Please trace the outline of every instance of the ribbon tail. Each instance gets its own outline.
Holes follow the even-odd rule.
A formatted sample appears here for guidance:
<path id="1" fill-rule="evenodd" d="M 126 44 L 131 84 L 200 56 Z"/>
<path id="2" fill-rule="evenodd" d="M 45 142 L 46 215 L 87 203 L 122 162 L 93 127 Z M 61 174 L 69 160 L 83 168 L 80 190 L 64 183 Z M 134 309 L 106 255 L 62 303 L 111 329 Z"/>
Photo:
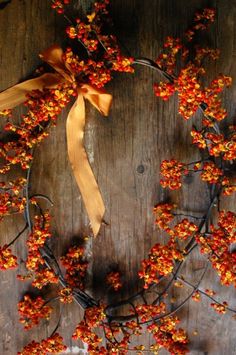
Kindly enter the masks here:
<path id="1" fill-rule="evenodd" d="M 50 73 L 46 73 L 39 77 L 25 81 L 21 83 L 11 87 L 4 91 L 0 92 L 0 111 L 7 109 L 11 109 L 19 105 L 27 100 L 26 95 L 30 93 L 30 92 L 34 90 L 38 90 L 42 91 L 45 88 L 51 89 L 56 87 L 60 83 L 64 80 L 62 77 L 57 74 Z"/>
<path id="2" fill-rule="evenodd" d="M 83 143 L 85 120 L 85 105 L 83 96 L 80 91 L 77 98 L 68 115 L 66 124 L 67 140 L 68 152 L 69 158 L 76 181 L 78 185 L 87 211 L 94 236 L 97 236 L 103 219 L 105 208 L 97 183 L 89 163 L 88 158 Z"/>

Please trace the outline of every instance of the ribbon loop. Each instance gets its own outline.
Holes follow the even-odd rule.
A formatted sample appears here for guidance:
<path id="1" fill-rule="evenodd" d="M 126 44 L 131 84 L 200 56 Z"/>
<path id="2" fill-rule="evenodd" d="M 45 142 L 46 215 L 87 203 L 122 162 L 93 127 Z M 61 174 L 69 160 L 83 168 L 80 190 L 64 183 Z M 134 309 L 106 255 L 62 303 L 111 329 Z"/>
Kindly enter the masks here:
<path id="1" fill-rule="evenodd" d="M 31 79 L 11 87 L 4 91 L 0 93 L 0 111 L 7 109 L 11 109 L 23 103 L 26 99 L 26 95 L 30 93 L 30 92 L 34 90 L 38 90 L 42 91 L 46 88 L 52 89 L 62 82 L 62 78 L 58 74 L 52 73 L 46 73 L 37 78 Z"/>
<path id="2" fill-rule="evenodd" d="M 69 67 L 68 67 L 63 59 L 63 52 L 62 48 L 55 44 L 44 51 L 40 54 L 39 55 L 40 58 L 51 66 L 57 72 L 63 77 L 64 77 L 66 81 L 73 82 L 74 80 L 74 76 Z"/>

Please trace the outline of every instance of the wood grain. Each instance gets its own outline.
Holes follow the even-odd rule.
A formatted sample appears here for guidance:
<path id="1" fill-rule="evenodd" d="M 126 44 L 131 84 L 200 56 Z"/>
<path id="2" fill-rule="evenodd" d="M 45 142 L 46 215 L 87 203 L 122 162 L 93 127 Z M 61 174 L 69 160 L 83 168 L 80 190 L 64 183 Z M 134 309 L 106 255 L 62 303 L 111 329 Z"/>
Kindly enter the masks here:
<path id="1" fill-rule="evenodd" d="M 153 225 L 152 209 L 155 204 L 169 197 L 180 203 L 183 209 L 195 212 L 204 212 L 209 199 L 209 192 L 206 186 L 190 179 L 181 191 L 170 194 L 159 187 L 159 168 L 161 160 L 175 157 L 184 161 L 192 161 L 198 157 L 196 150 L 191 146 L 189 132 L 192 126 L 192 121 L 185 122 L 177 113 L 177 101 L 176 97 L 165 103 L 155 97 L 152 88 L 153 83 L 161 79 L 159 74 L 147 68 L 137 67 L 135 74 L 118 74 L 107 89 L 115 97 L 109 119 L 102 118 L 91 106 L 87 105 L 87 121 L 85 133 L 85 144 L 89 159 L 103 195 L 106 207 L 105 220 L 109 225 L 103 226 L 97 239 L 88 239 L 87 252 L 90 263 L 88 289 L 97 299 L 105 294 L 107 301 L 119 300 L 137 291 L 141 286 L 137 278 L 141 260 L 147 256 L 149 248 L 156 242 L 165 239 Z M 119 41 L 126 46 L 124 51 L 138 57 L 157 58 L 165 37 L 169 35 L 182 37 L 185 29 L 190 25 L 195 11 L 206 6 L 217 7 L 217 19 L 210 31 L 203 35 L 202 42 L 218 46 L 222 53 L 219 62 L 210 66 L 206 80 L 221 72 L 236 78 L 235 58 L 236 54 L 235 26 L 236 0 L 164 0 L 117 0 L 112 2 L 112 14 Z M 63 45 L 65 21 L 50 9 L 50 1 L 32 0 L 13 0 L 0 14 L 0 90 L 4 89 L 28 77 L 40 63 L 38 53 L 55 42 Z M 65 120 L 67 111 L 65 110 L 59 119 L 57 127 L 52 129 L 50 137 L 36 150 L 36 159 L 33 166 L 32 192 L 47 194 L 54 202 L 53 213 L 54 217 L 53 230 L 55 237 L 54 246 L 58 256 L 62 253 L 73 238 L 91 234 L 88 219 L 68 161 L 66 150 Z M 208 300 L 203 300 L 200 305 L 190 301 L 179 314 L 190 336 L 190 355 L 232 355 L 236 353 L 235 336 L 235 323 L 230 314 L 219 316 L 210 309 Z M 0 273 L 0 324 L 1 330 L 0 355 L 13 355 L 32 339 L 40 339 L 50 334 L 56 323 L 60 310 L 58 304 L 53 304 L 56 312 L 50 322 L 29 333 L 23 332 L 18 320 L 16 304 L 27 290 L 28 286 L 15 281 L 16 272 Z M 71 349 L 77 344 L 70 340 L 70 335 L 83 314 L 75 305 L 65 306 L 62 312 L 62 326 L 60 330 Z M 233 289 L 220 286 L 216 272 L 209 270 L 202 284 L 202 288 L 214 288 L 220 300 L 228 300 L 233 307 Z M 124 290 L 117 296 L 108 292 L 104 280 L 105 274 L 118 264 L 123 276 Z M 192 282 L 196 282 L 206 260 L 195 251 L 182 272 Z M 9 218 L 1 224 L 1 244 L 11 240 L 23 224 L 22 218 Z M 235 118 L 236 98 L 236 84 L 223 95 L 225 106 L 228 110 L 230 119 Z M 179 302 L 188 294 L 189 290 L 176 289 L 171 296 Z M 91 1 L 73 1 L 75 11 L 88 8 Z M 14 247 L 24 259 L 24 239 Z M 235 200 L 221 201 L 226 208 L 235 208 Z M 151 341 L 146 334 L 142 339 L 147 346 Z M 84 353 L 76 349 L 74 354 Z M 199 332 L 195 337 L 193 331 Z M 51 295 L 48 288 L 46 294 Z"/>

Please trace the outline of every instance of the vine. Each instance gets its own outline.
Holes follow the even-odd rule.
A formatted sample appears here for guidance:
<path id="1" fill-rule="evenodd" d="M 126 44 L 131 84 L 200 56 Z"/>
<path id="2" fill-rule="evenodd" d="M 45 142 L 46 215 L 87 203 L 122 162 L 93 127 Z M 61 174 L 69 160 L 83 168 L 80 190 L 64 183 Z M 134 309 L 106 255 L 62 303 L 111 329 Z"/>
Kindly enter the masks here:
<path id="1" fill-rule="evenodd" d="M 14 165 L 19 165 L 26 174 L 14 181 L 0 182 L 0 209 L 1 219 L 13 214 L 23 214 L 25 225 L 15 238 L 8 244 L 0 247 L 0 269 L 4 271 L 18 267 L 17 257 L 12 253 L 12 246 L 28 230 L 27 248 L 28 256 L 25 262 L 26 273 L 17 276 L 20 281 L 32 280 L 32 286 L 40 290 L 48 284 L 56 284 L 55 297 L 45 300 L 40 296 L 33 298 L 27 293 L 18 305 L 20 321 L 27 331 L 44 319 L 49 319 L 52 311 L 51 302 L 56 300 L 65 304 L 76 302 L 84 311 L 84 317 L 77 326 L 72 336 L 74 340 L 79 339 L 88 344 L 88 354 L 126 354 L 131 351 L 141 355 L 148 351 L 156 355 L 162 346 L 173 355 L 182 355 L 188 353 L 186 332 L 177 326 L 180 321 L 176 314 L 190 298 L 198 302 L 203 297 L 209 298 L 213 309 L 219 313 L 236 312 L 227 302 L 218 300 L 213 290 L 202 290 L 201 284 L 210 264 L 215 269 L 223 285 L 236 285 L 236 255 L 233 245 L 236 241 L 236 216 L 234 212 L 220 209 L 220 195 L 229 196 L 236 192 L 233 164 L 236 157 L 236 141 L 235 126 L 221 123 L 228 116 L 219 96 L 223 89 L 231 85 L 232 79 L 220 73 L 207 87 L 203 83 L 206 60 L 216 60 L 219 55 L 219 50 L 197 46 L 192 48 L 192 42 L 197 33 L 204 31 L 214 22 L 215 10 L 208 8 L 195 14 L 193 26 L 186 31 L 184 43 L 178 38 L 167 37 L 163 51 L 156 60 L 128 57 L 122 54 L 117 38 L 109 32 L 112 26 L 108 10 L 109 0 L 95 2 L 92 10 L 82 19 L 71 19 L 66 12 L 66 6 L 70 1 L 52 0 L 52 7 L 68 21 L 67 36 L 74 43 L 63 52 L 58 66 L 46 60 L 66 80 L 53 76 L 56 81 L 51 88 L 48 82 L 40 89 L 27 92 L 25 103 L 28 112 L 21 116 L 21 122 L 16 125 L 12 109 L 1 110 L 6 122 L 4 129 L 8 134 L 8 140 L 2 141 L 0 146 L 1 174 L 7 174 Z M 186 120 L 192 118 L 197 111 L 201 111 L 201 117 L 191 131 L 192 143 L 198 147 L 202 158 L 195 162 L 179 162 L 175 158 L 161 162 L 161 187 L 173 190 L 181 188 L 185 177 L 194 174 L 209 185 L 211 198 L 203 216 L 186 215 L 173 203 L 163 202 L 156 205 L 153 210 L 156 226 L 165 232 L 167 241 L 164 245 L 157 243 L 150 250 L 147 258 L 142 261 L 139 277 L 143 282 L 143 289 L 128 298 L 113 304 L 107 304 L 97 300 L 86 291 L 85 275 L 88 266 L 84 247 L 73 245 L 58 261 L 51 249 L 50 213 L 41 208 L 40 198 L 52 204 L 48 197 L 40 194 L 31 196 L 30 181 L 35 149 L 49 135 L 50 127 L 56 125 L 58 115 L 78 93 L 83 85 L 90 85 L 98 91 L 112 79 L 113 72 L 135 73 L 135 65 L 147 66 L 160 73 L 164 80 L 154 85 L 154 94 L 166 101 L 176 92 L 178 96 L 178 112 Z M 31 341 L 18 355 L 58 353 L 67 350 L 62 338 L 57 332 L 60 322 L 60 318 L 52 335 L 40 342 Z M 198 281 L 195 285 L 181 274 L 183 264 L 196 247 L 205 255 L 207 261 Z M 178 305 L 170 309 L 164 299 L 172 286 L 190 288 L 188 296 Z M 105 280 L 114 293 L 123 288 L 119 271 L 111 271 Z M 142 345 L 132 346 L 133 339 L 146 331 L 153 335 L 153 344 L 148 350 Z M 212 212 L 218 205 L 218 218 L 215 224 L 211 224 Z M 47 75 L 46 69 L 41 68 L 36 74 Z M 123 315 L 123 306 L 130 310 Z"/>

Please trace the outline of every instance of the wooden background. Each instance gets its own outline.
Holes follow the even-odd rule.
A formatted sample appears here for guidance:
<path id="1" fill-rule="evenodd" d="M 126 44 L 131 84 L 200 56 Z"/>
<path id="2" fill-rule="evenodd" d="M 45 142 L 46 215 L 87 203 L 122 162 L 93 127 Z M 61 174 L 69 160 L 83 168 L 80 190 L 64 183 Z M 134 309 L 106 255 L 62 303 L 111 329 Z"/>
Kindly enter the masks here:
<path id="1" fill-rule="evenodd" d="M 114 300 L 114 294 L 108 292 L 104 280 L 105 274 L 118 264 L 123 276 L 124 290 L 115 299 L 121 299 L 138 290 L 137 275 L 141 260 L 146 257 L 151 246 L 157 241 L 165 241 L 153 224 L 152 206 L 170 195 L 159 186 L 159 168 L 161 160 L 173 157 L 189 162 L 198 158 L 197 150 L 190 146 L 189 132 L 193 121 L 185 122 L 177 113 L 176 97 L 165 103 L 154 96 L 152 86 L 155 81 L 160 80 L 159 74 L 148 69 L 139 67 L 134 75 L 120 73 L 106 89 L 114 95 L 113 106 L 108 119 L 104 119 L 87 104 L 87 120 L 85 136 L 85 144 L 91 164 L 105 200 L 107 226 L 103 226 L 98 239 L 88 239 L 87 254 L 90 261 L 89 290 L 97 299 L 106 294 L 108 300 Z M 209 67 L 206 81 L 221 72 L 236 78 L 236 43 L 235 36 L 236 0 L 231 0 L 112 0 L 112 10 L 116 31 L 126 50 L 136 57 L 144 56 L 154 59 L 159 55 L 165 36 L 169 35 L 182 37 L 184 31 L 191 23 L 195 11 L 206 6 L 217 7 L 217 19 L 210 32 L 203 36 L 203 42 L 217 46 L 222 52 L 220 60 Z M 39 52 L 56 42 L 63 45 L 65 21 L 50 9 L 50 0 L 13 0 L 8 6 L 0 12 L 0 90 L 4 89 L 28 77 L 40 63 L 38 56 Z M 36 152 L 31 188 L 31 192 L 47 194 L 54 202 L 53 214 L 54 218 L 53 226 L 56 253 L 60 255 L 74 238 L 90 234 L 89 222 L 67 158 L 65 126 L 66 110 L 59 119 L 57 128 L 51 130 L 51 135 Z M 235 333 L 236 327 L 231 313 L 221 316 L 209 308 L 209 301 L 205 298 L 200 304 L 190 301 L 179 314 L 191 338 L 190 355 L 236 355 Z M 0 273 L 0 355 L 12 355 L 33 339 L 40 339 L 50 334 L 55 326 L 59 312 L 59 305 L 55 303 L 56 312 L 51 321 L 28 333 L 24 332 L 19 324 L 16 305 L 28 287 L 15 280 L 16 272 Z M 204 213 L 209 200 L 209 192 L 205 185 L 189 179 L 181 191 L 170 194 L 173 201 L 180 202 L 183 210 Z M 83 313 L 75 306 L 68 305 L 62 311 L 61 331 L 70 349 L 68 353 L 82 354 L 87 352 L 76 348 L 84 346 L 70 340 L 70 336 Z M 228 300 L 233 307 L 234 299 L 233 288 L 221 287 L 215 272 L 209 270 L 202 284 L 202 289 L 211 287 L 218 292 L 218 300 Z M 1 245 L 10 241 L 23 226 L 22 218 L 9 217 L 1 225 Z M 206 260 L 195 252 L 182 272 L 192 282 L 197 281 Z M 236 98 L 236 84 L 222 96 L 231 119 L 235 118 Z M 175 289 L 171 295 L 177 305 L 191 290 Z M 91 0 L 74 1 L 74 10 L 89 7 Z M 12 249 L 24 258 L 24 238 Z M 233 209 L 235 200 L 222 201 L 222 206 Z M 149 339 L 147 334 L 143 340 L 148 345 Z M 50 296 L 50 289 L 45 289 L 46 296 Z"/>

